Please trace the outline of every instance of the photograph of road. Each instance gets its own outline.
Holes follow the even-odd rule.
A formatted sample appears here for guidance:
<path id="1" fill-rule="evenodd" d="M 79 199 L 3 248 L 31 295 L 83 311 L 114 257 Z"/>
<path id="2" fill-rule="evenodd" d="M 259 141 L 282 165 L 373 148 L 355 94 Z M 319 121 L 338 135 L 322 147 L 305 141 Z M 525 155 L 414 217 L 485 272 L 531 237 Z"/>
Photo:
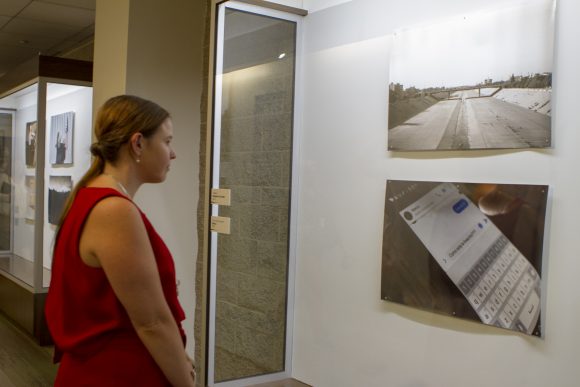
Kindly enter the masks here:
<path id="1" fill-rule="evenodd" d="M 505 8 L 486 10 L 433 24 L 401 30 L 394 33 L 390 69 L 388 133 L 388 150 L 443 150 L 521 148 L 543 148 L 551 146 L 551 106 L 555 0 L 532 0 L 525 3 L 505 2 Z"/>

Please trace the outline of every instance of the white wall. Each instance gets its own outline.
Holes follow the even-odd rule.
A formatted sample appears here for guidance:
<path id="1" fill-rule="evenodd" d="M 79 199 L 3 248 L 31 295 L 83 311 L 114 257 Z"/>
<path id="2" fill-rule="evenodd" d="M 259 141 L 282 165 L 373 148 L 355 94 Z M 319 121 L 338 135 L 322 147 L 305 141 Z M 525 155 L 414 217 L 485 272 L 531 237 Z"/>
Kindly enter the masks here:
<path id="1" fill-rule="evenodd" d="M 348 2 L 353 0 L 303 0 L 303 8 L 308 10 L 308 12 L 314 12 L 340 4 Z"/>
<path id="2" fill-rule="evenodd" d="M 179 282 L 179 298 L 187 317 L 183 324 L 188 338 L 187 352 L 193 357 L 194 339 L 193 328 L 195 305 L 195 257 L 197 253 L 197 209 L 198 193 L 200 105 L 202 85 L 202 51 L 204 24 L 204 2 L 185 0 L 97 0 L 95 35 L 94 86 L 94 105 L 96 110 L 108 98 L 123 93 L 137 95 L 154 101 L 168 110 L 172 116 L 174 127 L 174 148 L 177 155 L 167 179 L 163 184 L 145 186 L 140 189 L 135 199 L 169 247 L 174 259 Z"/>
<path id="3" fill-rule="evenodd" d="M 348 2 L 353 0 L 268 0 L 270 2 L 288 6 L 308 10 L 308 12 L 315 12 L 344 3 Z"/>
<path id="4" fill-rule="evenodd" d="M 70 176 L 74 185 L 80 180 L 90 165 L 90 145 L 92 141 L 92 87 L 60 85 L 48 83 L 46 115 L 45 166 L 44 207 L 44 220 L 43 249 L 44 253 L 43 260 L 43 266 L 49 270 L 52 265 L 52 254 L 56 229 L 56 225 L 51 225 L 48 221 L 49 208 L 48 197 L 50 176 Z M 74 111 L 73 152 L 73 163 L 61 166 L 53 166 L 50 162 L 50 139 L 52 134 L 51 121 L 51 116 Z"/>
<path id="5" fill-rule="evenodd" d="M 200 108 L 202 84 L 202 48 L 204 28 L 204 9 L 202 1 L 174 0 L 160 2 L 156 0 L 132 0 L 130 11 L 126 93 L 133 94 L 153 100 L 168 110 L 172 116 L 174 128 L 173 147 L 178 157 L 173 162 L 167 180 L 163 184 L 143 186 L 135 198 L 168 246 L 174 258 L 179 286 L 179 298 L 188 318 L 182 323 L 188 338 L 187 352 L 193 357 L 194 338 L 195 284 L 195 257 L 197 253 L 197 218 L 199 162 Z"/>
<path id="6" fill-rule="evenodd" d="M 578 47 L 580 4 L 574 0 L 558 0 L 553 91 L 553 150 L 394 153 L 386 151 L 387 121 L 387 100 L 390 36 L 394 29 L 436 20 L 505 3 L 505 0 L 408 0 L 355 0 L 311 14 L 305 18 L 304 91 L 300 168 L 300 184 L 293 364 L 293 377 L 318 387 L 453 386 L 577 386 L 580 374 L 577 360 L 580 356 L 580 293 L 576 287 L 580 264 L 577 254 L 580 184 L 577 169 L 580 162 L 577 104 L 580 87 L 580 53 Z M 381 301 L 380 296 L 381 253 L 385 179 L 432 180 L 533 184 L 550 184 L 552 192 L 545 243 L 545 339 L 540 339 Z"/>
<path id="7" fill-rule="evenodd" d="M 302 0 L 275 0 L 270 2 L 275 3 L 291 7 L 299 8 L 303 8 L 304 4 L 303 5 L 304 1 Z"/>

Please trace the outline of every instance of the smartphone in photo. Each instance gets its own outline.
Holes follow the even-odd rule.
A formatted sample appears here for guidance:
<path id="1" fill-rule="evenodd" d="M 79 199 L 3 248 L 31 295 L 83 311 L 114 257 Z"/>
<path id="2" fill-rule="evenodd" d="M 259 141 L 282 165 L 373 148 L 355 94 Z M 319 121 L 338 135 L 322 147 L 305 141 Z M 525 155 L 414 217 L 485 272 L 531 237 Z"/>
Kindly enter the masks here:
<path id="1" fill-rule="evenodd" d="M 516 186 L 494 185 L 494 189 L 480 190 L 477 184 L 462 183 L 400 182 L 391 184 L 397 189 L 387 189 L 384 244 L 411 244 L 419 240 L 423 249 L 401 246 L 383 246 L 383 276 L 389 276 L 388 267 L 409 265 L 410 260 L 417 271 L 417 279 L 413 280 L 410 266 L 401 272 L 409 278 L 402 281 L 409 286 L 417 286 L 418 290 L 399 290 L 405 297 L 398 297 L 404 302 L 406 298 L 425 302 L 424 307 L 437 310 L 437 306 L 448 307 L 444 312 L 461 317 L 478 319 L 483 323 L 530 334 L 540 335 L 541 281 L 538 258 L 541 263 L 541 253 L 547 186 L 526 186 L 519 191 Z M 529 240 L 520 247 L 532 256 L 537 266 L 532 265 L 529 259 L 498 226 L 515 238 L 528 239 L 530 235 L 536 238 L 533 249 L 529 248 Z M 429 262 L 422 262 L 420 258 L 408 259 L 414 250 L 421 256 L 421 250 L 426 251 Z M 463 303 L 455 301 L 445 302 L 440 299 L 458 293 L 463 297 Z M 407 233 L 399 233 L 402 237 L 392 236 L 394 227 L 407 228 Z M 383 298 L 389 300 L 389 286 L 383 286 Z M 411 297 L 414 293 L 421 292 L 428 294 Z M 432 269 L 432 262 L 436 262 L 438 270 Z M 473 310 L 465 313 L 466 304 Z M 444 290 L 445 286 L 455 288 L 451 290 Z"/>

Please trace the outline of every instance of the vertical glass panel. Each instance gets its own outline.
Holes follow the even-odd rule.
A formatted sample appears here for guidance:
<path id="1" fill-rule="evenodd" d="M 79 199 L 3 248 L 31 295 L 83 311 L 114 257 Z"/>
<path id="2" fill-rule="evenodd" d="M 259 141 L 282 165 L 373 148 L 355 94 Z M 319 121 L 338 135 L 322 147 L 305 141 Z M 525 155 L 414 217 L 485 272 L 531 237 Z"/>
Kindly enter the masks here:
<path id="1" fill-rule="evenodd" d="M 0 253 L 6 253 L 11 251 L 12 239 L 11 235 L 12 227 L 12 151 L 13 116 L 13 112 L 6 110 L 0 110 Z"/>
<path id="2" fill-rule="evenodd" d="M 287 281 L 294 85 L 296 33 L 296 23 L 279 19 L 226 8 L 224 26 L 223 61 L 220 84 L 221 104 L 217 104 L 217 114 L 221 114 L 221 128 L 215 128 L 221 135 L 219 146 L 219 187 L 231 190 L 231 206 L 219 206 L 219 215 L 231 218 L 231 233 L 217 235 L 217 276 L 216 291 L 214 380 L 218 382 L 283 371 L 285 367 L 285 348 Z"/>
<path id="3" fill-rule="evenodd" d="M 0 144 L 1 151 L 0 160 L 0 270 L 22 281 L 30 286 L 34 285 L 35 214 L 36 183 L 36 139 L 38 134 L 37 115 L 37 107 L 38 85 L 34 84 L 5 97 L 0 100 Z"/>
<path id="4" fill-rule="evenodd" d="M 48 83 L 47 88 L 45 158 L 44 192 L 43 261 L 43 286 L 48 287 L 50 283 L 50 270 L 52 263 L 52 254 L 55 232 L 65 204 L 74 184 L 78 181 L 90 166 L 90 154 L 92 115 L 92 87 L 52 83 Z"/>

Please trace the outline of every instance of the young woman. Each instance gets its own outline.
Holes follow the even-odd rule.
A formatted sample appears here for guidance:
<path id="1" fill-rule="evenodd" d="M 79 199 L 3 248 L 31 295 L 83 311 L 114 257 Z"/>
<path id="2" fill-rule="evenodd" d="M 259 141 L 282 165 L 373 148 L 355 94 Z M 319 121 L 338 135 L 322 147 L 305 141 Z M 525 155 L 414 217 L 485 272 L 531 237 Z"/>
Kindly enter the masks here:
<path id="1" fill-rule="evenodd" d="M 61 363 L 54 386 L 194 386 L 195 369 L 184 351 L 185 336 L 180 322 L 186 317 L 178 301 L 174 264 L 169 251 L 146 217 L 131 200 L 142 183 L 163 183 L 175 154 L 171 146 L 173 135 L 172 122 L 167 111 L 154 103 L 135 96 L 121 95 L 108 100 L 99 111 L 95 125 L 96 142 L 90 147 L 95 159 L 90 168 L 72 192 L 59 225 L 54 250 L 51 282 L 46 303 L 46 318 L 55 343 L 55 361 Z"/>

